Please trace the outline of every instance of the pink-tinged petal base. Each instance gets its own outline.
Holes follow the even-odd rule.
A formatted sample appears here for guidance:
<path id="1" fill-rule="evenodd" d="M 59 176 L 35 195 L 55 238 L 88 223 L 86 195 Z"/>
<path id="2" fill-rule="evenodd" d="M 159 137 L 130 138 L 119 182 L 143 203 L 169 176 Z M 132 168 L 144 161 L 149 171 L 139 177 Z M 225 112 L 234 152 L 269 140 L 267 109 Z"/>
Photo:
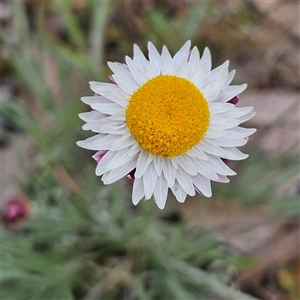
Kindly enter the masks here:
<path id="1" fill-rule="evenodd" d="M 109 75 L 109 79 L 110 83 L 116 84 L 115 80 L 113 79 L 112 75 Z"/>
<path id="2" fill-rule="evenodd" d="M 132 171 L 125 176 L 128 180 L 134 180 L 135 178 L 135 173 L 136 169 L 133 169 Z"/>
<path id="3" fill-rule="evenodd" d="M 239 102 L 239 96 L 236 96 L 234 97 L 230 100 L 227 102 L 235 105 Z"/>
<path id="4" fill-rule="evenodd" d="M 226 164 L 227 164 L 231 161 L 230 160 L 225 158 L 221 158 L 222 161 Z"/>
<path id="5" fill-rule="evenodd" d="M 98 164 L 100 161 L 103 157 L 108 151 L 106 150 L 101 150 L 103 151 L 99 151 L 95 153 L 92 157 Z"/>

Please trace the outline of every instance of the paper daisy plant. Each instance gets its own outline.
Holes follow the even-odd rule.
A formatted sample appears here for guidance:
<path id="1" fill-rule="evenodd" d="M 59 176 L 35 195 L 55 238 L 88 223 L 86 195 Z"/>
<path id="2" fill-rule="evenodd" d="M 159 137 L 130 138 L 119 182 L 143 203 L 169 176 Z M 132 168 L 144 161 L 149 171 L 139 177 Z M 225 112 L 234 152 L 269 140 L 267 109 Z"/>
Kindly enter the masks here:
<path id="1" fill-rule="evenodd" d="M 148 43 L 148 60 L 136 44 L 133 48 L 133 58 L 126 56 L 125 63 L 109 62 L 108 66 L 114 72 L 110 79 L 110 83 L 90 82 L 90 86 L 95 95 L 90 97 L 83 97 L 82 101 L 91 107 L 92 111 L 79 114 L 80 118 L 86 122 L 82 129 L 94 131 L 95 135 L 83 141 L 76 142 L 80 147 L 97 151 L 93 157 L 97 162 L 96 175 L 101 176 L 104 184 L 110 184 L 124 177 L 133 179 L 132 202 L 136 205 L 140 200 L 153 198 L 160 209 L 165 207 L 169 187 L 179 202 L 184 202 L 187 195 L 194 196 L 196 192 L 208 197 L 212 196 L 211 181 L 222 182 L 230 182 L 227 177 L 237 174 L 227 166 L 228 160 L 242 160 L 248 156 L 236 148 L 245 145 L 248 137 L 256 130 L 238 126 L 254 116 L 253 107 L 236 107 L 239 94 L 245 90 L 247 84 L 237 85 L 230 85 L 236 71 L 228 72 L 229 60 L 212 70 L 211 54 L 208 48 L 205 49 L 201 58 L 196 47 L 190 50 L 191 42 L 187 41 L 179 51 L 172 57 L 165 45 L 160 54 L 151 42 Z"/>

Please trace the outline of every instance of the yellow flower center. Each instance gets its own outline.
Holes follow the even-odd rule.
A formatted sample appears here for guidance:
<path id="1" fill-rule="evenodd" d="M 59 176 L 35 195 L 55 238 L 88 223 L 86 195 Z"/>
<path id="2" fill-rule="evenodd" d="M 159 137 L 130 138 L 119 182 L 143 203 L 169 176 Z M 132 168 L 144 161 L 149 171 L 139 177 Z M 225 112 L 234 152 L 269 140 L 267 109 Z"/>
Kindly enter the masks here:
<path id="1" fill-rule="evenodd" d="M 205 135 L 209 125 L 210 113 L 207 101 L 197 87 L 187 79 L 170 75 L 160 75 L 151 79 L 145 83 L 131 95 L 126 111 L 126 122 L 130 132 L 144 151 L 149 152 L 153 155 L 171 158 L 183 154 L 201 141 Z"/>

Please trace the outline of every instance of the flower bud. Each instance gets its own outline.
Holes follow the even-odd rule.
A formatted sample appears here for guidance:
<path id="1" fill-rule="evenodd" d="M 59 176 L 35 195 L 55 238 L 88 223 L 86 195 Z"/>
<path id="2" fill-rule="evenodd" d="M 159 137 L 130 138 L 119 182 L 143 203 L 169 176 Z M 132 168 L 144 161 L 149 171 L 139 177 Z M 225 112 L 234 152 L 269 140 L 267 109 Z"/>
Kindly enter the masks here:
<path id="1" fill-rule="evenodd" d="M 31 203 L 26 197 L 22 195 L 18 195 L 11 198 L 4 206 L 2 212 L 2 222 L 7 225 L 13 225 L 18 224 L 22 222 L 26 219 L 27 219 L 30 213 L 31 209 Z"/>

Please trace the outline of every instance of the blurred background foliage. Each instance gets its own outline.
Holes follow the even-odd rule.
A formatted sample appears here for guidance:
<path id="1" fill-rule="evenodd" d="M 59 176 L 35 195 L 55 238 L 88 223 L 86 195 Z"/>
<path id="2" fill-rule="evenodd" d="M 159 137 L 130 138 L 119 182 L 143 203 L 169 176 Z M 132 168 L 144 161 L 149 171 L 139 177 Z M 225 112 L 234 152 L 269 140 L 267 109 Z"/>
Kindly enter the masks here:
<path id="1" fill-rule="evenodd" d="M 274 2 L 272 8 L 267 10 L 256 1 L 125 1 L 1 1 L 1 66 L 1 168 L 2 212 L 1 245 L 1 299 L 9 300 L 48 299 L 143 299 L 299 299 L 299 281 L 300 269 L 298 248 L 299 236 L 299 189 L 296 184 L 299 171 L 299 156 L 298 141 L 287 150 L 276 154 L 267 152 L 262 145 L 271 127 L 267 125 L 259 127 L 256 136 L 252 137 L 245 152 L 251 155 L 246 161 L 231 164 L 238 174 L 229 185 L 213 184 L 213 199 L 188 198 L 184 204 L 177 204 L 171 196 L 164 211 L 159 211 L 151 200 L 134 207 L 131 203 L 131 182 L 124 180 L 110 186 L 102 186 L 100 179 L 95 176 L 95 164 L 89 153 L 75 146 L 76 141 L 90 136 L 89 132 L 82 131 L 78 113 L 89 109 L 79 100 L 83 95 L 91 95 L 87 81 L 107 81 L 110 74 L 105 61 L 124 61 L 125 54 L 131 56 L 133 43 L 137 43 L 146 54 L 147 41 L 151 40 L 159 49 L 165 43 L 173 55 L 188 38 L 202 51 L 206 45 L 211 49 L 214 67 L 229 58 L 232 68 L 238 68 L 236 83 L 248 82 L 250 90 L 281 88 L 299 93 L 298 65 L 295 56 L 298 52 L 299 36 L 276 15 L 286 2 L 299 12 L 297 1 Z M 4 192 L 7 179 L 14 187 L 14 197 Z M 4 171 L 14 169 L 14 177 L 8 177 Z M 273 107 L 269 107 L 268 114 L 273 114 Z M 6 155 L 7 151 L 13 152 L 13 157 Z"/>

